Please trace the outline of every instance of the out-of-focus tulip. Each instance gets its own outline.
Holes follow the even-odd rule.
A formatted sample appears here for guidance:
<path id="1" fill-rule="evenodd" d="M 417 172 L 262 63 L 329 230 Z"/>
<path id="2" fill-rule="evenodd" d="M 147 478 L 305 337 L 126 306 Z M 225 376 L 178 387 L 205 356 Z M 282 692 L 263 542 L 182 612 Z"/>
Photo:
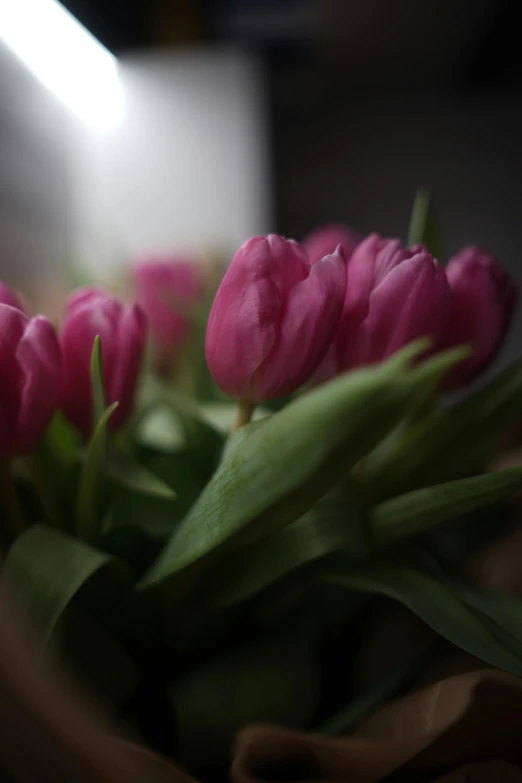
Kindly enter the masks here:
<path id="1" fill-rule="evenodd" d="M 437 340 L 445 327 L 451 308 L 452 296 L 444 268 L 421 246 L 405 249 L 398 240 L 381 238 L 375 234 L 366 238 L 357 248 L 347 266 L 347 285 L 343 312 L 333 350 L 336 371 L 341 372 L 360 365 L 367 365 L 381 361 L 409 343 L 424 336 Z"/>
<path id="2" fill-rule="evenodd" d="M 190 308 L 203 299 L 204 287 L 201 272 L 197 261 L 193 259 L 173 258 L 144 260 L 136 265 L 133 271 L 134 283 L 137 300 L 147 315 L 159 368 L 167 372 L 175 360 L 181 346 L 190 332 Z"/>
<path id="3" fill-rule="evenodd" d="M 308 254 L 310 264 L 314 264 L 325 256 L 334 253 L 337 247 L 340 246 L 347 262 L 349 260 L 355 249 L 362 239 L 362 237 L 350 228 L 341 224 L 330 224 L 319 227 L 309 234 L 303 241 L 303 245 Z"/>
<path id="4" fill-rule="evenodd" d="M 62 351 L 62 408 L 72 423 L 86 435 L 90 434 L 93 425 L 91 369 L 91 358 L 95 337 L 100 335 L 107 404 L 120 403 L 107 424 L 111 430 L 118 428 L 127 418 L 132 409 L 143 357 L 146 337 L 146 317 L 139 305 L 124 303 L 106 292 L 92 288 L 84 288 L 74 293 L 69 300 L 60 336 Z"/>
<path id="5" fill-rule="evenodd" d="M 0 303 L 8 305 L 17 308 L 27 315 L 30 316 L 30 307 L 24 295 L 6 284 L 2 281 L 0 281 Z"/>
<path id="6" fill-rule="evenodd" d="M 305 250 L 299 243 L 275 235 L 251 238 L 238 250 L 218 290 L 209 318 L 206 337 L 206 355 L 210 370 L 217 384 L 231 396 L 255 403 L 289 394 L 308 380 L 324 356 L 337 329 L 344 299 L 346 276 L 346 265 L 341 248 L 311 266 Z"/>
<path id="7" fill-rule="evenodd" d="M 19 309 L 5 304 L 0 304 L 0 458 L 5 459 L 29 453 L 41 439 L 59 402 L 61 379 L 61 362 L 59 342 L 53 327 L 46 317 L 40 315 L 30 319 Z"/>
<path id="8" fill-rule="evenodd" d="M 468 246 L 451 259 L 446 270 L 447 276 L 453 295 L 453 307 L 445 328 L 436 346 L 436 350 L 442 350 L 466 343 L 472 348 L 472 355 L 453 369 L 446 381 L 445 388 L 456 388 L 472 380 L 494 359 L 501 345 L 511 319 L 517 296 L 516 286 L 513 280 L 499 265 L 494 259 L 478 246 Z"/>

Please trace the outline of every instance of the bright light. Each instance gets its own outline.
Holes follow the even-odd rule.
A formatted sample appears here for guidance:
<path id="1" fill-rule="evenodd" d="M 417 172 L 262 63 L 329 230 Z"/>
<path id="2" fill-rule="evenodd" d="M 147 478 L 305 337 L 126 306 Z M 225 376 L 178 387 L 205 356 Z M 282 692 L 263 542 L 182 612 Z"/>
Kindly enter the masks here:
<path id="1" fill-rule="evenodd" d="M 123 115 L 123 92 L 116 58 L 93 36 L 56 0 L 0 0 L 0 37 L 44 85 L 66 104 L 73 112 L 92 128 L 101 130 L 113 128 Z"/>

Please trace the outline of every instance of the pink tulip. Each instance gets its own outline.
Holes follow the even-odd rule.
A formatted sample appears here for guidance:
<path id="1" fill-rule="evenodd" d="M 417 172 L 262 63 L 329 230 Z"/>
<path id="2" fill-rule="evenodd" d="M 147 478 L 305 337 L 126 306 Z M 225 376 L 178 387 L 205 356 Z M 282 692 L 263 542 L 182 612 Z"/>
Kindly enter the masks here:
<path id="1" fill-rule="evenodd" d="M 399 240 L 384 239 L 375 234 L 366 238 L 357 248 L 348 264 L 346 294 L 343 311 L 334 347 L 334 365 L 338 373 L 360 365 L 367 365 L 381 361 L 409 343 L 425 335 L 435 340 L 440 336 L 449 316 L 452 297 L 444 269 L 423 247 L 403 248 Z"/>
<path id="2" fill-rule="evenodd" d="M 85 435 L 90 435 L 93 424 L 91 369 L 91 358 L 95 337 L 100 335 L 107 404 L 118 401 L 118 406 L 109 421 L 108 427 L 114 431 L 128 418 L 133 406 L 146 340 L 146 317 L 138 304 L 126 304 L 106 292 L 92 288 L 84 288 L 74 293 L 69 300 L 60 336 L 63 360 L 62 389 L 62 404 L 64 412 L 73 424 Z"/>
<path id="3" fill-rule="evenodd" d="M 491 256 L 477 246 L 468 246 L 451 259 L 447 267 L 447 277 L 453 293 L 453 307 L 447 324 L 436 346 L 437 351 L 463 344 L 470 345 L 473 354 L 457 366 L 446 380 L 446 388 L 456 388 L 472 380 L 494 359 L 502 343 L 509 325 L 516 301 L 517 295 L 516 285 L 512 279 Z"/>
<path id="4" fill-rule="evenodd" d="M 190 308 L 202 300 L 204 289 L 202 277 L 197 262 L 193 259 L 175 258 L 145 260 L 135 266 L 133 273 L 136 297 L 147 316 L 159 366 L 167 371 L 175 360 L 180 348 L 190 333 Z"/>
<path id="5" fill-rule="evenodd" d="M 290 394 L 309 379 L 328 349 L 338 325 L 344 297 L 346 274 L 344 257 L 340 248 L 311 266 L 304 248 L 293 240 L 287 240 L 277 235 L 253 237 L 243 244 L 236 254 L 218 290 L 209 318 L 206 337 L 206 353 L 208 365 L 217 384 L 231 396 L 254 403 Z"/>
<path id="6" fill-rule="evenodd" d="M 27 315 L 30 316 L 30 307 L 24 295 L 20 292 L 10 287 L 2 281 L 0 281 L 0 303 L 9 305 L 9 306 L 17 308 Z"/>
<path id="7" fill-rule="evenodd" d="M 310 263 L 314 264 L 325 256 L 334 253 L 337 247 L 341 245 L 346 261 L 349 260 L 358 244 L 361 242 L 362 238 L 352 229 L 341 224 L 328 224 L 318 228 L 307 236 L 303 241 L 303 245 L 308 254 Z"/>
<path id="8" fill-rule="evenodd" d="M 60 347 L 53 327 L 45 316 L 37 316 L 30 319 L 19 309 L 6 304 L 0 304 L 0 458 L 5 459 L 26 454 L 34 449 L 43 436 L 59 402 L 61 375 L 61 364 Z"/>

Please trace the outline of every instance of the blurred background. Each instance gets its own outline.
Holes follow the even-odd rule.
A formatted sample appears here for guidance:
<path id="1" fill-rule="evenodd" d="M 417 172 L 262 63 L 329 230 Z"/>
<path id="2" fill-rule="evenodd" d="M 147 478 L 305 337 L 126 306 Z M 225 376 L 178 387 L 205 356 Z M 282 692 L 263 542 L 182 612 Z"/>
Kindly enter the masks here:
<path id="1" fill-rule="evenodd" d="M 273 230 L 299 238 L 320 223 L 342 220 L 364 234 L 372 230 L 405 238 L 415 188 L 423 182 L 432 190 L 445 247 L 450 254 L 469 242 L 483 243 L 522 281 L 519 229 L 522 212 L 521 107 L 522 57 L 519 42 L 517 0 L 215 0 L 63 0 L 0 0 L 0 276 L 44 300 L 55 297 L 70 263 L 99 275 L 112 275 L 131 259 L 148 254 L 182 251 L 232 253 L 248 236 Z M 516 354 L 522 338 L 522 316 L 518 315 L 505 354 Z M 60 13 L 64 7 L 94 36 L 86 39 L 80 26 L 73 35 Z"/>

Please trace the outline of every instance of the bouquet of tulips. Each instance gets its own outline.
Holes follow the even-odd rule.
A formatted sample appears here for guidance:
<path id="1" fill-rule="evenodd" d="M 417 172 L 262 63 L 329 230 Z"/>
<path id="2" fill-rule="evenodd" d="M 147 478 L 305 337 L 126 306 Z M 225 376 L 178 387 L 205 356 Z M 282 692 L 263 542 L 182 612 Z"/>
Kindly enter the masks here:
<path id="1" fill-rule="evenodd" d="M 471 556 L 516 522 L 516 496 L 522 489 L 522 466 L 498 469 L 498 458 L 516 445 L 522 414 L 522 360 L 453 401 L 448 392 L 468 385 L 492 362 L 504 339 L 517 296 L 512 279 L 486 251 L 471 245 L 449 260 L 435 260 L 428 208 L 418 202 L 408 245 L 375 234 L 363 239 L 339 225 L 322 228 L 301 243 L 275 235 L 250 238 L 237 252 L 217 287 L 209 270 L 186 259 L 145 260 L 132 270 L 133 301 L 90 286 L 72 292 L 57 330 L 45 316 L 32 316 L 25 298 L 5 285 L 0 286 L 0 527 L 3 551 L 1 575 L 41 644 L 137 740 L 206 779 L 226 774 L 237 734 L 253 723 L 270 723 L 321 737 L 350 734 L 384 702 L 399 694 L 446 643 L 488 666 L 522 677 L 522 603 L 516 597 L 483 589 L 468 569 Z M 355 673 L 363 630 L 388 599 L 399 603 L 431 629 L 420 644 L 411 645 L 384 677 L 361 689 Z M 384 660 L 395 633 L 391 628 L 379 651 Z"/>

